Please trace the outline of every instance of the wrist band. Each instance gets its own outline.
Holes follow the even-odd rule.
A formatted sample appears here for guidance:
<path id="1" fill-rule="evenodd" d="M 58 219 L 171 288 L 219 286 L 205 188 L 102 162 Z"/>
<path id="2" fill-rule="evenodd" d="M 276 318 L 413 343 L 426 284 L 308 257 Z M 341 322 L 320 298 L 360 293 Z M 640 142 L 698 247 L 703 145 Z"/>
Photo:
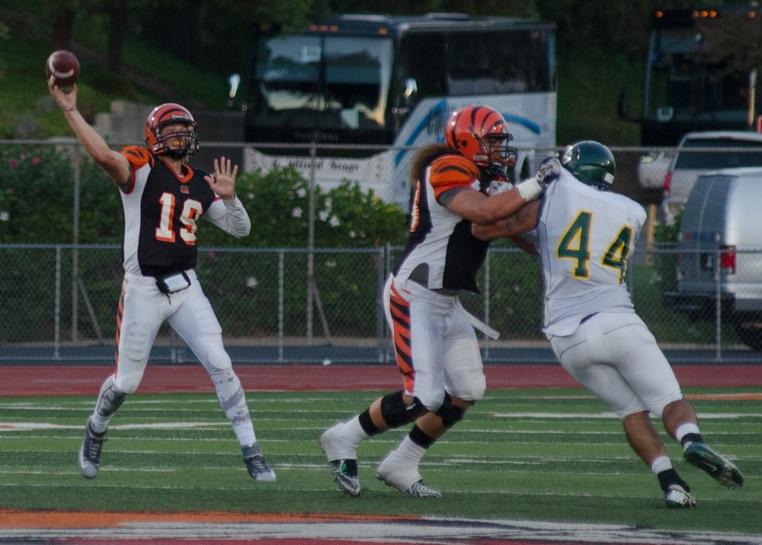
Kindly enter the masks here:
<path id="1" fill-rule="evenodd" d="M 535 176 L 521 183 L 516 186 L 522 198 L 527 202 L 531 201 L 537 197 L 543 192 L 543 188 L 537 180 Z"/>

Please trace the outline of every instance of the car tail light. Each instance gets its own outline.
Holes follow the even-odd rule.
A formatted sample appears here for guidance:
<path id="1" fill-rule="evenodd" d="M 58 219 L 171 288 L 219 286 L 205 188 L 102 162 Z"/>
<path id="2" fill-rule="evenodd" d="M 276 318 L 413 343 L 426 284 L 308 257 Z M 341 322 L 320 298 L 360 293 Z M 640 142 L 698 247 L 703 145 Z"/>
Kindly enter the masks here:
<path id="1" fill-rule="evenodd" d="M 736 250 L 735 246 L 722 246 L 720 254 L 720 267 L 721 271 L 732 274 L 736 272 Z"/>
<path id="2" fill-rule="evenodd" d="M 671 189 L 671 184 L 673 173 L 669 170 L 665 175 L 663 183 L 663 190 L 665 194 L 669 194 Z"/>

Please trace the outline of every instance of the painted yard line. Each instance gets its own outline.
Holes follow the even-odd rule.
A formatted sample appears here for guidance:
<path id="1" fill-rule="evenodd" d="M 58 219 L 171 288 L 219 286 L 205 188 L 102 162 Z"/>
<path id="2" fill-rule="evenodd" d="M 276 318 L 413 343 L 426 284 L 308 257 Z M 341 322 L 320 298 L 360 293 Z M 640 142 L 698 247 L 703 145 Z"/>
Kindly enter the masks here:
<path id="1" fill-rule="evenodd" d="M 342 414 L 346 412 L 342 409 L 322 409 L 318 410 L 310 409 L 289 409 L 288 414 L 323 415 L 328 415 L 332 417 L 338 414 Z M 57 409 L 52 409 L 46 406 L 39 406 L 34 405 L 27 407 L 15 409 L 17 410 L 33 411 L 42 412 L 48 411 L 65 412 L 75 412 L 82 413 L 84 409 L 72 407 L 61 407 Z M 147 408 L 135 407 L 125 404 L 121 412 L 140 413 L 155 413 L 164 414 L 169 410 L 165 407 L 155 407 Z M 270 415 L 268 414 L 280 415 L 284 412 L 282 408 L 262 408 L 252 403 L 251 407 L 253 415 Z M 193 408 L 185 408 L 179 405 L 173 412 L 192 413 L 205 413 L 220 412 L 219 406 L 216 411 L 211 409 Z"/>
<path id="2" fill-rule="evenodd" d="M 566 420 L 581 419 L 613 419 L 618 420 L 616 414 L 611 412 L 587 413 L 564 413 L 542 412 L 496 412 L 491 415 L 497 418 L 521 418 L 544 419 L 562 419 Z M 717 419 L 762 418 L 762 413 L 708 413 L 698 412 L 699 419 Z"/>
<path id="3" fill-rule="evenodd" d="M 158 490 L 187 491 L 192 495 L 200 491 L 236 491 L 261 492 L 265 490 L 282 491 L 295 491 L 307 493 L 325 493 L 329 495 L 342 495 L 327 481 L 325 486 L 312 487 L 302 484 L 295 488 L 287 488 L 281 485 L 259 484 L 252 481 L 250 486 L 232 486 L 228 484 L 223 487 L 213 487 L 200 485 L 186 486 L 158 485 L 114 484 L 99 484 L 97 488 L 99 492 L 112 489 L 123 493 L 132 490 Z M 657 486 L 653 494 L 604 494 L 583 492 L 577 489 L 566 492 L 551 491 L 543 492 L 533 488 L 532 491 L 510 490 L 510 482 L 506 489 L 500 489 L 446 488 L 446 494 L 463 494 L 469 496 L 483 496 L 534 497 L 567 498 L 583 497 L 609 499 L 620 499 L 655 500 L 659 499 L 660 494 Z M 404 497 L 401 493 L 379 483 L 375 487 L 365 490 L 385 496 Z M 0 489 L 21 487 L 38 488 L 50 488 L 51 484 L 23 482 L 18 485 L 4 483 L 0 483 Z M 80 481 L 85 484 L 57 483 L 55 488 L 62 489 L 92 489 L 92 485 Z M 710 503 L 727 503 L 727 498 L 701 498 L 702 505 Z"/>
<path id="4" fill-rule="evenodd" d="M 179 430 L 184 429 L 215 427 L 230 426 L 228 422 L 163 422 L 161 423 L 127 424 L 118 424 L 109 426 L 109 430 L 158 429 L 175 429 Z M 39 422 L 0 422 L 0 432 L 11 430 L 36 430 L 59 429 L 69 429 L 84 430 L 83 425 L 70 425 Z"/>
<path id="5" fill-rule="evenodd" d="M 474 414 L 466 424 L 482 421 L 488 422 L 495 418 L 500 419 L 509 419 L 519 422 L 533 423 L 543 420 L 561 420 L 570 421 L 579 420 L 583 422 L 594 420 L 609 420 L 618 424 L 619 420 L 614 413 L 587 413 L 521 412 L 493 412 L 481 414 Z M 286 417 L 275 417 L 267 416 L 267 411 L 254 411 L 254 420 L 260 420 L 265 421 L 269 424 L 281 422 L 289 423 L 288 429 L 308 430 L 315 429 L 323 429 L 333 423 L 342 420 L 323 419 L 323 422 L 315 427 L 301 427 L 295 428 L 291 425 L 295 419 Z M 762 413 L 744 413 L 698 412 L 699 420 L 737 420 L 762 418 Z M 171 427 L 173 423 L 161 418 L 141 416 L 140 419 L 158 422 L 156 425 L 166 424 Z M 155 425 L 153 424 L 134 424 L 122 425 L 117 424 L 113 426 L 128 426 Z M 208 421 L 209 425 L 221 423 L 219 419 L 215 418 L 214 422 Z M 0 430 L 4 424 L 12 424 L 7 422 L 0 422 Z M 131 418 L 128 414 L 121 418 Z M 306 414 L 310 414 L 310 411 L 302 411 Z M 73 430 L 77 425 L 70 425 Z M 282 412 L 274 412 L 274 414 L 282 414 Z M 179 423 L 184 424 L 186 420 Z"/>
<path id="6" fill-rule="evenodd" d="M 56 424 L 48 422 L 0 422 L 0 432 L 18 432 L 13 437 L 19 436 L 23 431 L 25 439 L 81 439 L 82 424 Z M 542 429 L 491 429 L 462 427 L 457 430 L 457 434 L 472 433 L 491 435 L 503 435 L 511 437 L 518 435 L 606 435 L 621 437 L 622 433 L 617 420 L 615 430 L 582 430 Z M 210 428 L 228 430 L 229 422 L 197 422 L 165 422 L 154 424 L 150 423 L 115 425 L 110 426 L 110 430 L 171 429 L 184 430 L 191 428 L 209 429 Z M 191 442 L 202 441 L 222 441 L 228 438 L 200 437 L 196 438 L 178 437 L 146 437 L 142 435 L 130 435 L 120 434 L 119 439 L 183 441 Z M 257 426 L 269 433 L 288 431 L 289 432 L 321 433 L 326 429 L 326 425 L 309 427 L 268 428 L 261 426 Z M 69 435 L 31 435 L 25 432 L 45 431 L 46 430 L 74 430 L 79 433 Z M 738 436 L 743 434 L 735 431 L 712 430 L 711 436 Z M 755 430 L 760 426 L 756 422 L 733 422 L 734 427 L 754 426 Z M 404 435 L 408 430 L 388 430 L 389 435 Z M 267 442 L 289 442 L 299 439 L 281 439 L 269 438 Z M 449 439 L 442 439 L 437 443 L 441 443 Z M 379 438 L 372 442 L 384 441 Z"/>
<path id="7" fill-rule="evenodd" d="M 636 461 L 633 456 L 614 456 L 603 458 L 540 458 L 536 457 L 516 459 L 474 458 L 462 459 L 450 457 L 439 461 L 429 460 L 421 462 L 421 467 L 436 468 L 448 468 L 455 464 L 467 463 L 473 466 L 480 465 L 489 467 L 502 466 L 530 466 L 537 467 L 549 464 L 613 464 Z M 113 464 L 103 468 L 102 472 L 186 472 L 188 468 L 182 467 L 120 466 Z M 0 474 L 44 474 L 79 475 L 79 471 L 75 469 L 62 471 L 48 470 L 43 471 L 37 470 L 18 469 L 14 466 L 0 466 Z M 311 469 L 329 469 L 326 462 L 321 461 L 317 463 L 310 463 L 276 462 L 272 464 L 275 468 Z M 193 468 L 198 470 L 221 471 L 239 470 L 237 465 L 194 465 Z M 377 467 L 379 461 L 371 459 L 358 460 L 358 466 L 362 468 L 373 469 Z M 578 472 L 591 475 L 630 475 L 636 473 L 612 471 Z M 760 457 L 743 457 L 744 462 L 755 462 L 762 461 Z M 458 472 L 467 472 L 472 470 L 466 467 L 458 468 Z M 757 476 L 751 475 L 747 479 L 756 480 Z"/>
<path id="8" fill-rule="evenodd" d="M 34 401 L 0 402 L 0 409 L 70 410 L 74 407 L 92 407 L 93 400 L 72 399 L 71 401 L 58 399 L 55 405 L 46 404 L 46 400 Z M 177 406 L 178 410 L 186 409 L 188 404 L 207 405 L 211 408 L 218 407 L 218 401 L 213 397 L 206 399 L 140 399 L 131 397 L 129 401 L 129 407 L 160 405 L 170 405 Z M 263 398 L 253 394 L 251 402 L 255 407 L 264 403 L 297 405 L 304 403 L 339 404 L 343 406 L 347 402 L 335 398 L 313 397 Z M 722 400 L 729 401 L 762 400 L 762 392 L 720 392 L 716 393 L 687 393 L 685 398 L 699 400 Z M 589 395 L 514 395 L 503 397 L 486 397 L 482 402 L 506 402 L 526 400 L 596 400 L 595 396 Z M 176 394 L 178 397 L 195 395 L 197 394 Z"/>
<path id="9" fill-rule="evenodd" d="M 485 460 L 471 465 L 483 465 L 488 467 L 501 466 L 499 474 L 526 475 L 526 467 L 545 465 L 539 462 L 535 463 L 531 462 L 517 461 L 513 462 L 504 460 L 494 461 Z M 165 473 L 169 474 L 182 473 L 187 473 L 188 468 L 173 468 L 119 467 L 111 466 L 100 472 L 105 474 L 120 473 L 138 474 L 143 473 Z M 0 475 L 12 476 L 19 475 L 34 475 L 65 477 L 80 476 L 79 470 L 75 469 L 63 471 L 46 471 L 21 469 L 15 470 L 0 469 Z M 590 477 L 621 477 L 647 475 L 647 469 L 642 472 L 602 471 L 575 471 L 574 475 L 584 475 Z M 271 464 L 276 470 L 297 470 L 324 471 L 327 477 L 330 467 L 326 464 L 285 464 Z M 210 472 L 222 472 L 239 471 L 238 467 L 224 466 L 226 467 L 194 466 L 194 470 Z M 443 463 L 429 462 L 421 466 L 433 470 L 446 469 L 451 467 L 450 463 Z M 372 470 L 379 466 L 377 462 L 357 463 L 359 468 Z M 477 469 L 471 468 L 458 468 L 458 473 L 484 473 L 485 469 Z M 26 481 L 16 482 L 5 479 L 4 486 L 26 486 Z M 633 461 L 631 458 L 624 461 Z M 299 490 L 303 490 L 300 484 Z"/>
<path id="10" fill-rule="evenodd" d="M 216 405 L 217 401 L 211 389 L 207 392 L 181 392 L 164 394 L 150 393 L 137 393 L 130 396 L 129 404 L 205 404 Z M 551 394 L 525 393 L 521 390 L 506 389 L 502 391 L 498 390 L 488 391 L 483 401 L 488 402 L 519 400 L 593 400 L 597 399 L 593 394 Z M 334 396 L 270 396 L 266 391 L 250 390 L 247 394 L 252 397 L 252 402 L 259 403 L 295 404 L 307 402 L 345 404 L 346 400 L 338 399 Z M 709 399 L 742 400 L 755 399 L 762 394 L 759 389 L 749 391 L 731 392 L 686 392 L 686 397 L 693 399 Z M 72 404 L 85 404 L 90 406 L 93 402 L 94 396 L 82 395 L 71 396 L 71 400 L 58 396 L 55 403 Z M 19 398 L 25 401 L 11 401 L 6 398 L 0 405 L 4 406 L 17 403 L 31 403 L 25 398 Z M 356 392 L 361 397 L 371 399 L 373 395 L 365 395 L 368 391 Z M 149 397 L 166 396 L 160 399 L 141 399 Z"/>
<path id="11" fill-rule="evenodd" d="M 114 451 L 125 454 L 175 455 L 189 453 L 186 451 L 169 452 L 165 449 L 145 449 L 137 450 L 128 446 L 119 445 Z M 162 438 L 124 437 L 112 437 L 112 440 L 121 442 L 156 443 L 166 443 L 171 440 Z M 623 439 L 618 441 L 605 441 L 586 444 L 577 446 L 581 450 L 588 448 L 606 447 L 623 448 L 627 445 Z M 443 439 L 437 441 L 437 445 L 458 448 L 462 447 L 468 449 L 474 447 L 474 441 L 463 441 Z M 534 441 L 515 441 L 510 441 L 509 446 L 547 446 L 548 442 Z M 719 441 L 711 441 L 714 446 L 751 448 L 759 443 L 746 443 L 741 445 Z M 375 446 L 392 445 L 396 446 L 400 441 L 391 439 L 379 439 L 372 441 Z M 290 443 L 294 440 L 276 439 L 262 439 L 263 444 L 273 443 L 280 444 Z M 221 438 L 208 442 L 218 442 L 220 446 L 234 444 L 231 438 Z M 61 454 L 61 449 L 45 449 L 35 448 L 35 452 L 40 453 L 47 452 Z M 220 455 L 231 454 L 231 450 L 221 451 L 204 451 L 203 454 L 216 454 Z M 0 452 L 29 452 L 29 450 L 7 449 L 0 447 Z M 501 442 L 489 443 L 490 446 L 501 447 L 506 445 Z M 317 447 L 316 440 L 311 442 Z M 73 441 L 76 438 L 65 438 Z M 25 438 L 13 437 L 16 439 L 27 439 Z M 179 443 L 183 440 L 179 439 L 175 442 Z M 315 456 L 319 452 L 316 447 Z M 504 451 L 499 454 L 504 456 Z M 43 436 L 40 440 L 46 440 Z"/>

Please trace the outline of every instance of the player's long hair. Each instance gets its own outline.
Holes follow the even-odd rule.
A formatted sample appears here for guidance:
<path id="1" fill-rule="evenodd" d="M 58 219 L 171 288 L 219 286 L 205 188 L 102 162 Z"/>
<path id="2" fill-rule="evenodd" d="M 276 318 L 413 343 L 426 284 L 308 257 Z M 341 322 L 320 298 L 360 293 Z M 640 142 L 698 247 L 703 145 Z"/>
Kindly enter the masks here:
<path id="1" fill-rule="evenodd" d="M 425 146 L 417 151 L 411 162 L 410 171 L 410 180 L 412 185 L 415 186 L 417 182 L 423 175 L 426 167 L 435 159 L 440 156 L 450 154 L 460 155 L 460 153 L 450 148 L 446 144 L 434 143 Z"/>

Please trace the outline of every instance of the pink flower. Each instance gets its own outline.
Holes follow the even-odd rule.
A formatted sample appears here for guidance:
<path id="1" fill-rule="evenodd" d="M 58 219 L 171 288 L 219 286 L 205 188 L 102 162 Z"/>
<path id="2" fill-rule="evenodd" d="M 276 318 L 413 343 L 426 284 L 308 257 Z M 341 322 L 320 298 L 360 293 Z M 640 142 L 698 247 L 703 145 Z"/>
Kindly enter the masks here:
<path id="1" fill-rule="evenodd" d="M 37 157 L 33 157 L 30 162 L 34 165 L 38 165 L 42 162 L 41 158 Z"/>
<path id="2" fill-rule="evenodd" d="M 18 162 L 16 159 L 12 159 L 8 161 L 11 168 L 16 168 L 18 164 Z"/>

